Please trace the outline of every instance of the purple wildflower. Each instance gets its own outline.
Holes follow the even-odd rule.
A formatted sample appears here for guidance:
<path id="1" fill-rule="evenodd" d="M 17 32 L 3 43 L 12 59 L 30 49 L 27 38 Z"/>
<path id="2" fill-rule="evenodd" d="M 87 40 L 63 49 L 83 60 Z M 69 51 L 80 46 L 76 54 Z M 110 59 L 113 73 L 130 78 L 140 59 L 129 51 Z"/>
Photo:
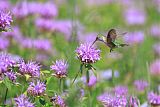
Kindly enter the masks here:
<path id="1" fill-rule="evenodd" d="M 10 6 L 10 5 L 9 1 L 5 0 L 0 0 L 0 5 L 1 3 L 0 10 L 9 10 Z"/>
<path id="2" fill-rule="evenodd" d="M 91 77 L 90 75 L 88 86 L 91 87 L 95 85 L 97 81 L 97 80 L 96 76 L 92 75 Z"/>
<path id="3" fill-rule="evenodd" d="M 51 100 L 53 104 L 53 105 L 61 107 L 66 107 L 66 105 L 64 101 L 61 97 L 62 96 L 56 95 L 55 96 L 51 98 Z"/>
<path id="4" fill-rule="evenodd" d="M 96 86 L 95 85 L 97 82 L 97 78 L 94 74 L 91 74 L 90 78 L 89 76 L 89 80 L 88 84 L 85 76 L 83 78 L 82 76 L 82 81 L 90 87 Z"/>
<path id="5" fill-rule="evenodd" d="M 124 39 L 128 44 L 139 44 L 143 42 L 144 38 L 144 33 L 140 31 L 136 31 L 138 32 L 134 32 L 126 34 L 126 37 L 125 35 Z"/>
<path id="6" fill-rule="evenodd" d="M 103 94 L 97 97 L 97 100 L 103 104 L 104 106 L 105 107 L 113 107 L 113 104 L 114 98 L 111 94 L 107 93 L 103 93 Z"/>
<path id="7" fill-rule="evenodd" d="M 48 32 L 54 32 L 55 30 L 55 28 L 54 21 L 50 19 L 45 19 L 39 18 L 35 20 L 35 26 L 36 26 L 38 30 L 46 32 L 50 31 Z"/>
<path id="8" fill-rule="evenodd" d="M 140 25 L 145 23 L 146 19 L 146 15 L 145 15 L 144 11 L 139 10 L 134 8 L 129 8 L 131 9 L 126 9 L 126 11 L 124 15 L 126 20 L 127 24 L 131 25 L 140 24 Z"/>
<path id="9" fill-rule="evenodd" d="M 134 85 L 137 90 L 141 92 L 145 90 L 148 86 L 148 82 L 143 80 L 136 80 L 135 82 L 134 80 Z"/>
<path id="10" fill-rule="evenodd" d="M 19 72 L 22 74 L 27 74 L 31 76 L 32 77 L 40 77 L 40 69 L 41 65 L 40 67 L 39 63 L 34 62 L 30 61 L 27 63 L 26 63 L 23 61 L 21 61 L 19 65 Z"/>
<path id="11" fill-rule="evenodd" d="M 27 94 L 28 93 L 31 95 L 35 96 L 39 96 L 43 95 L 46 89 L 46 84 L 44 82 L 40 82 L 39 79 L 36 83 L 36 85 L 34 82 L 30 82 L 30 84 L 27 90 Z"/>
<path id="12" fill-rule="evenodd" d="M 114 97 L 113 106 L 111 107 L 126 107 L 128 102 L 127 103 L 127 98 L 124 96 L 120 97 Z"/>
<path id="13" fill-rule="evenodd" d="M 93 33 L 83 34 L 80 33 L 78 36 L 78 38 L 81 43 L 86 43 L 84 42 L 91 43 L 96 39 L 97 35 L 97 33 Z"/>
<path id="14" fill-rule="evenodd" d="M 99 60 L 100 60 L 100 50 L 96 49 L 95 48 L 90 45 L 92 44 L 89 44 L 85 43 L 87 44 L 82 44 L 76 49 L 76 53 L 79 60 L 83 63 L 94 63 Z"/>
<path id="15" fill-rule="evenodd" d="M 129 99 L 129 107 L 138 107 L 139 103 L 139 100 L 135 97 L 131 96 Z"/>
<path id="16" fill-rule="evenodd" d="M 47 51 L 51 51 L 52 47 L 51 42 L 47 39 L 37 39 L 33 41 L 33 47 L 38 50 Z"/>
<path id="17" fill-rule="evenodd" d="M 17 78 L 16 73 L 15 73 L 12 71 L 4 73 L 9 79 L 10 80 L 14 82 L 16 79 Z"/>
<path id="18" fill-rule="evenodd" d="M 14 66 L 16 62 L 9 54 L 5 53 L 0 53 L 0 73 L 4 73 L 8 71 L 10 68 Z"/>
<path id="19" fill-rule="evenodd" d="M 9 47 L 9 43 L 10 43 L 8 39 L 4 37 L 0 37 L 0 50 L 5 50 Z"/>
<path id="20" fill-rule="evenodd" d="M 156 43 L 158 44 L 154 44 L 153 48 L 155 53 L 159 56 L 160 56 L 160 43 Z"/>
<path id="21" fill-rule="evenodd" d="M 21 45 L 22 47 L 30 49 L 33 48 L 33 42 L 34 40 L 30 38 L 20 38 L 20 40 L 18 41 Z"/>
<path id="22" fill-rule="evenodd" d="M 156 76 L 160 75 L 160 59 L 159 59 L 155 60 L 155 61 L 151 63 L 150 68 L 150 72 L 151 74 Z"/>
<path id="23" fill-rule="evenodd" d="M 22 19 L 28 16 L 29 14 L 28 7 L 28 3 L 25 1 L 21 2 L 20 4 L 19 1 L 13 9 L 13 13 L 16 18 L 21 19 Z"/>
<path id="24" fill-rule="evenodd" d="M 115 94 L 118 96 L 124 96 L 128 94 L 128 87 L 119 85 L 115 87 L 114 90 Z"/>
<path id="25" fill-rule="evenodd" d="M 41 7 L 39 9 L 39 14 L 43 17 L 47 18 L 51 18 L 57 16 L 58 14 L 58 10 L 55 4 L 51 2 L 48 2 L 44 4 L 41 4 Z"/>
<path id="26" fill-rule="evenodd" d="M 15 103 L 15 107 L 34 107 L 34 104 L 30 102 L 28 97 L 23 94 L 22 95 L 18 96 L 20 97 L 14 98 Z"/>
<path id="27" fill-rule="evenodd" d="M 151 92 L 149 93 L 148 94 L 148 100 L 149 104 L 151 104 L 153 106 L 159 106 L 160 104 L 160 95 L 158 95 L 152 92 Z"/>
<path id="28" fill-rule="evenodd" d="M 50 69 L 51 67 L 51 70 L 55 71 L 52 75 L 57 77 L 58 78 L 62 78 L 67 76 L 67 72 L 68 66 L 67 62 L 63 60 L 56 60 L 55 64 L 54 62 L 53 65 L 51 65 Z"/>
<path id="29" fill-rule="evenodd" d="M 151 25 L 150 32 L 151 32 L 151 36 L 158 38 L 160 38 L 160 32 L 159 28 L 160 30 L 160 25 L 153 25 L 152 27 Z"/>
<path id="30" fill-rule="evenodd" d="M 0 11 L 0 31 L 6 31 L 9 26 L 10 28 L 11 22 L 13 22 L 12 17 L 9 11 L 8 13 L 7 13 Z"/>

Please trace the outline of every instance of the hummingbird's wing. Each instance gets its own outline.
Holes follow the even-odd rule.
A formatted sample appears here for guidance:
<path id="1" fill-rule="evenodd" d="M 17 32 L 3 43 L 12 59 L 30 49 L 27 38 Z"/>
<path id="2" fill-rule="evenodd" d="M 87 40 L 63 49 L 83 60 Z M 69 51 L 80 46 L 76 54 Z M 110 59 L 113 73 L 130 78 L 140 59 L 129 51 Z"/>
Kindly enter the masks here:
<path id="1" fill-rule="evenodd" d="M 110 29 L 107 35 L 107 43 L 114 42 L 117 36 L 116 31 L 115 29 L 111 29 L 111 31 Z"/>

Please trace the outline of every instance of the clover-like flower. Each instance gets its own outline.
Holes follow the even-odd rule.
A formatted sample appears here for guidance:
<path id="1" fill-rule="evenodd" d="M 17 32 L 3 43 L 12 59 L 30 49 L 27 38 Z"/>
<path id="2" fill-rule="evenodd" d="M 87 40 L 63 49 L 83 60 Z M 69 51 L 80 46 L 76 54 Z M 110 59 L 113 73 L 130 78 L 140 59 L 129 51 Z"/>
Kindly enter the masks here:
<path id="1" fill-rule="evenodd" d="M 30 61 L 27 63 L 26 63 L 23 61 L 21 61 L 19 65 L 19 72 L 22 74 L 27 74 L 31 76 L 32 77 L 39 77 L 40 75 L 40 69 L 41 65 L 40 67 L 39 63 L 34 62 Z"/>
<path id="2" fill-rule="evenodd" d="M 153 106 L 159 106 L 160 104 L 160 95 L 158 95 L 152 92 L 151 92 L 149 93 L 148 94 L 148 102 Z"/>
<path id="3" fill-rule="evenodd" d="M 56 106 L 61 107 L 66 107 L 66 105 L 64 101 L 64 99 L 62 99 L 62 97 L 58 95 L 55 95 L 55 96 L 51 98 L 51 102 Z"/>
<path id="4" fill-rule="evenodd" d="M 8 26 L 9 28 L 11 24 L 11 22 L 13 22 L 12 17 L 9 11 L 8 13 L 1 11 L 0 11 L 0 31 L 6 31 Z"/>
<path id="5" fill-rule="evenodd" d="M 135 82 L 134 80 L 134 85 L 137 90 L 140 91 L 144 91 L 148 86 L 148 82 L 143 80 L 136 80 Z"/>
<path id="6" fill-rule="evenodd" d="M 94 63 L 99 60 L 100 60 L 100 50 L 99 49 L 95 49 L 91 44 L 89 44 L 85 43 L 87 44 L 82 44 L 76 49 L 76 53 L 79 60 L 83 63 L 88 63 L 86 64 Z"/>
<path id="7" fill-rule="evenodd" d="M 35 107 L 33 103 L 30 102 L 28 97 L 23 94 L 22 95 L 18 96 L 20 97 L 14 98 L 15 103 L 15 107 Z"/>
<path id="8" fill-rule="evenodd" d="M 36 85 L 34 82 L 30 82 L 30 84 L 27 90 L 27 92 L 31 95 L 35 96 L 39 96 L 43 95 L 46 89 L 46 84 L 44 82 L 40 82 L 39 79 L 36 83 Z"/>
<path id="9" fill-rule="evenodd" d="M 53 65 L 51 65 L 50 69 L 51 67 L 51 70 L 55 71 L 52 75 L 58 78 L 61 78 L 66 77 L 68 72 L 67 73 L 68 66 L 67 62 L 63 60 L 56 60 L 55 64 L 54 62 Z"/>

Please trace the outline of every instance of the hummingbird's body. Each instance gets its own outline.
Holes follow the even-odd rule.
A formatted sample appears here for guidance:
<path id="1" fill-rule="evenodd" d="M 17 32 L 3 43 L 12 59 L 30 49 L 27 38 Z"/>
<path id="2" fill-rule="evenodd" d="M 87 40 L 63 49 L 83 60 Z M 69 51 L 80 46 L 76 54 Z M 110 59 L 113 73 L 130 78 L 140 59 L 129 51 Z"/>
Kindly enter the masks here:
<path id="1" fill-rule="evenodd" d="M 102 40 L 100 37 L 97 37 L 95 41 L 94 40 L 93 45 L 97 40 L 102 42 L 106 44 L 110 49 L 110 52 L 113 51 L 114 48 L 123 47 L 124 46 L 128 46 L 128 44 L 120 44 L 115 42 L 117 36 L 116 31 L 115 29 L 111 29 L 111 31 L 110 29 L 107 35 L 107 38 L 106 36 L 102 36 Z"/>

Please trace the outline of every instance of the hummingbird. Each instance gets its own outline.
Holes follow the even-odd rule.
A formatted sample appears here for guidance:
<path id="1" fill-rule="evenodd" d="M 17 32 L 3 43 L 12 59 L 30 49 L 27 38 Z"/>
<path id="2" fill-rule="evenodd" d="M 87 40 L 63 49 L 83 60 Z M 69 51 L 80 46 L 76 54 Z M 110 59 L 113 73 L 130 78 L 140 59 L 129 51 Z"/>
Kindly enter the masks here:
<path id="1" fill-rule="evenodd" d="M 115 41 L 117 37 L 118 37 L 115 29 L 110 29 L 107 35 L 108 36 L 102 36 L 102 38 L 101 38 L 97 36 L 95 40 L 92 44 L 93 45 L 96 41 L 100 41 L 106 44 L 106 47 L 107 45 L 110 49 L 110 52 L 114 51 L 112 50 L 119 47 L 130 46 L 128 44 L 124 44 L 118 43 Z M 123 34 L 125 34 L 124 32 Z"/>

